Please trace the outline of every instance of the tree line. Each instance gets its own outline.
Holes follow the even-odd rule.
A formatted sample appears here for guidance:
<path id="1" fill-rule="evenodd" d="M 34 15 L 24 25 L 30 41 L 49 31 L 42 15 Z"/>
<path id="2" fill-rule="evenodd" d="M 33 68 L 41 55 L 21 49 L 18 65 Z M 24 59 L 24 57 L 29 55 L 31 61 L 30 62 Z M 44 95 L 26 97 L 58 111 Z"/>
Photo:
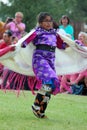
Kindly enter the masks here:
<path id="1" fill-rule="evenodd" d="M 87 13 L 86 15 L 87 10 L 87 6 L 86 8 L 87 2 L 87 0 L 84 0 L 83 2 L 80 0 L 7 0 L 10 2 L 7 4 L 2 3 L 4 2 L 0 2 L 0 19 L 2 19 L 2 21 L 5 21 L 7 17 L 14 17 L 15 13 L 18 11 L 19 11 L 23 12 L 24 16 L 24 20 L 23 21 L 26 25 L 26 31 L 30 31 L 30 29 L 32 29 L 35 25 L 36 27 L 36 18 L 38 14 L 38 13 L 43 12 L 49 12 L 53 17 L 56 22 L 59 22 L 59 18 L 60 19 L 62 15 L 68 15 L 70 17 L 71 21 L 78 21 L 76 22 L 80 21 L 84 22 L 85 21 L 86 23 L 87 19 Z"/>

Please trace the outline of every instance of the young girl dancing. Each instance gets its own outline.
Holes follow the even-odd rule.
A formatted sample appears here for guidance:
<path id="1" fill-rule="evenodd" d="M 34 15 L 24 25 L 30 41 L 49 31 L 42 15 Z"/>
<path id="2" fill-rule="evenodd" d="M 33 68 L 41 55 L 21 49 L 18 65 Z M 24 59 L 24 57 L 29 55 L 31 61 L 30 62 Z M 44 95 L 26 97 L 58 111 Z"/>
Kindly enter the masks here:
<path id="1" fill-rule="evenodd" d="M 42 84 L 40 88 L 37 92 L 35 100 L 32 106 L 33 113 L 39 118 L 45 118 L 45 111 L 47 107 L 49 101 L 51 97 L 51 93 L 52 94 L 56 95 L 55 94 L 59 93 L 60 89 L 59 90 L 60 84 L 57 74 L 56 76 L 55 67 L 55 51 L 56 47 L 61 46 L 63 42 L 59 36 L 56 31 L 53 27 L 53 19 L 50 14 L 46 12 L 43 12 L 38 15 L 38 27 L 36 27 L 34 33 L 33 31 L 32 35 L 27 38 L 23 41 L 21 46 L 24 47 L 25 47 L 32 41 L 36 48 L 34 51 L 33 55 L 32 64 L 34 73 L 37 79 L 37 80 L 41 81 Z"/>

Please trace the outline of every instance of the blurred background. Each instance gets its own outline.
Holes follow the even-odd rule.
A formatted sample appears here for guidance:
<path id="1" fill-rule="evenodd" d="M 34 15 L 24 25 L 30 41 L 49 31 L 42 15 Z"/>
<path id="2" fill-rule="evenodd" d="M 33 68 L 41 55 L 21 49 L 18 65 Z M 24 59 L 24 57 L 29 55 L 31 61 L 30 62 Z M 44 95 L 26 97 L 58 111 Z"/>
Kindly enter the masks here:
<path id="1" fill-rule="evenodd" d="M 0 0 L 0 21 L 5 21 L 7 17 L 13 18 L 16 12 L 20 11 L 24 14 L 24 18 L 23 21 L 26 25 L 26 31 L 29 32 L 32 28 L 36 26 L 36 16 L 41 12 L 49 12 L 53 17 L 56 22 L 59 23 L 59 21 L 63 14 L 64 15 L 68 15 L 71 21 L 71 23 L 73 26 L 75 30 L 75 38 L 77 38 L 78 34 L 80 31 L 84 31 L 87 32 L 87 0 L 81 1 L 83 0 Z"/>

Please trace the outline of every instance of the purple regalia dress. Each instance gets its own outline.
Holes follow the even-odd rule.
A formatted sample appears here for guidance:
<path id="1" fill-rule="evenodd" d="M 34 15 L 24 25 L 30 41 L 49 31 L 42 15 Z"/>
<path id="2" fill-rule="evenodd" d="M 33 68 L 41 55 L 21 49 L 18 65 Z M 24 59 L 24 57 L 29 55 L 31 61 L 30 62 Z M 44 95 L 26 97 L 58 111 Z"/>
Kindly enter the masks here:
<path id="1" fill-rule="evenodd" d="M 32 66 L 35 76 L 35 77 L 30 76 L 26 76 L 12 71 L 4 71 L 3 76 L 3 83 L 1 88 L 11 89 L 15 89 L 19 90 L 18 92 L 20 92 L 20 88 L 21 89 L 23 90 L 25 88 L 25 84 L 27 81 L 27 84 L 30 90 L 34 93 L 34 89 L 41 89 L 43 83 L 44 84 L 51 84 L 52 92 L 54 95 L 58 93 L 59 93 L 60 89 L 59 88 L 60 84 L 57 74 L 56 76 L 55 67 L 55 51 L 50 51 L 46 49 L 38 49 L 37 50 L 37 46 L 44 45 L 45 45 L 56 48 L 57 47 L 61 49 L 62 41 L 58 34 L 57 33 L 55 29 L 51 29 L 48 31 L 47 31 L 40 27 L 38 27 L 33 30 L 35 31 L 31 31 L 29 35 L 22 43 L 22 47 L 26 47 L 28 43 L 33 44 L 36 46 L 36 50 L 35 48 L 32 59 Z M 7 80 L 9 81 L 9 84 L 6 84 Z M 5 84 L 4 82 L 5 80 Z"/>
<path id="2" fill-rule="evenodd" d="M 35 49 L 33 55 L 32 62 L 33 70 L 37 78 L 37 80 L 41 80 L 43 84 L 45 81 L 45 83 L 49 83 L 52 79 L 52 82 L 53 94 L 55 94 L 59 92 L 59 82 L 57 74 L 56 76 L 55 68 L 55 64 L 54 66 L 55 60 L 55 52 L 53 52 L 45 50 L 39 50 Z M 49 29 L 51 30 L 47 31 L 39 27 L 36 30 L 36 36 L 33 41 L 33 44 L 36 46 L 42 44 L 48 45 L 56 47 L 57 45 L 56 46 L 57 41 L 56 32 L 54 29 Z"/>

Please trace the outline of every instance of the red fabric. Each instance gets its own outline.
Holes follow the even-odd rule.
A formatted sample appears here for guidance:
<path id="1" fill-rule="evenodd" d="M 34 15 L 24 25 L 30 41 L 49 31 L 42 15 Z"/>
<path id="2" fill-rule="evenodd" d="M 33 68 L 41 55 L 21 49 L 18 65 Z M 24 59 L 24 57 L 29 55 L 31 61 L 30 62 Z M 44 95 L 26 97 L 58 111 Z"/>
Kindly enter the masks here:
<path id="1" fill-rule="evenodd" d="M 17 96 L 19 96 L 20 92 L 20 90 L 25 90 L 27 88 L 28 89 L 26 85 L 28 85 L 30 91 L 31 89 L 32 93 L 33 94 L 37 94 L 33 91 L 36 90 L 37 90 L 41 88 L 41 83 L 42 85 L 41 81 L 38 81 L 36 77 L 27 76 L 11 71 L 10 71 L 7 69 L 5 69 L 3 73 L 3 82 L 1 86 L 1 87 L 6 93 L 6 89 L 7 89 L 11 90 L 9 89 L 16 90 L 17 90 Z M 6 83 L 7 84 L 4 84 L 4 80 Z"/>
<path id="2" fill-rule="evenodd" d="M 13 50 L 13 47 L 9 46 L 7 47 L 6 47 L 2 49 L 0 49 L 0 57 L 7 53 L 8 53 L 8 52 Z"/>
<path id="3" fill-rule="evenodd" d="M 4 42 L 0 43 L 0 57 L 9 52 L 9 51 L 13 51 L 14 49 L 14 47 L 6 44 L 7 43 Z"/>
<path id="4" fill-rule="evenodd" d="M 32 33 L 34 34 L 30 34 L 32 35 L 28 37 L 24 42 L 26 42 L 28 45 L 36 36 L 36 32 Z"/>
<path id="5" fill-rule="evenodd" d="M 0 44 L 0 49 L 2 49 L 8 46 L 4 41 L 1 43 Z"/>
<path id="6" fill-rule="evenodd" d="M 63 41 L 58 34 L 57 39 L 57 48 L 62 49 Z"/>

